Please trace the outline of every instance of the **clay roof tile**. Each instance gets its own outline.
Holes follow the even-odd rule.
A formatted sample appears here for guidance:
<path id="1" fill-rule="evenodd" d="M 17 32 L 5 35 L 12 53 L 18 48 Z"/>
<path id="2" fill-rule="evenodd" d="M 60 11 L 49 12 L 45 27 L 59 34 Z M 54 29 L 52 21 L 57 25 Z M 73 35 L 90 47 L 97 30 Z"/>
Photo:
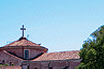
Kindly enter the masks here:
<path id="1" fill-rule="evenodd" d="M 79 55 L 79 51 L 67 51 L 63 52 L 56 52 L 50 53 L 46 53 L 36 59 L 32 60 L 35 61 L 42 61 L 55 60 L 61 60 L 74 59 L 80 59 Z"/>
<path id="2" fill-rule="evenodd" d="M 25 37 L 21 37 L 20 39 L 9 44 L 5 45 L 6 46 L 41 46 L 38 44 L 34 43 L 30 41 L 26 38 Z"/>

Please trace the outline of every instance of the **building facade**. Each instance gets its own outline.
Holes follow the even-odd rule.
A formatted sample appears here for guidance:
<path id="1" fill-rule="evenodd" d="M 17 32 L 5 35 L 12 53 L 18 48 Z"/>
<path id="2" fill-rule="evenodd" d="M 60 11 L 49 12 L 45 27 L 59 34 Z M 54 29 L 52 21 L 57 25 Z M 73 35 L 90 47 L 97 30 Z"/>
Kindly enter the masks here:
<path id="1" fill-rule="evenodd" d="M 56 52 L 48 53 L 48 51 L 47 53 L 48 49 L 44 47 L 39 44 L 34 43 L 30 41 L 25 37 L 24 36 L 24 30 L 26 30 L 23 25 L 21 29 L 22 31 L 22 37 L 18 39 L 18 40 L 4 46 L 0 48 L 0 64 L 8 64 L 9 66 L 13 65 L 15 66 L 19 66 L 23 69 L 75 69 L 75 67 L 77 67 L 80 63 L 79 51 L 72 51 Z"/>

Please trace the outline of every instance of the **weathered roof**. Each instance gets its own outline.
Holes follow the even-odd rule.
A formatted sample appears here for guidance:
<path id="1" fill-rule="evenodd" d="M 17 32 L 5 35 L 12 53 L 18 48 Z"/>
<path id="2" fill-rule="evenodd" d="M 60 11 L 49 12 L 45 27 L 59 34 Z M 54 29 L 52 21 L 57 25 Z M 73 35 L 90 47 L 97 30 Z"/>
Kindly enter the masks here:
<path id="1" fill-rule="evenodd" d="M 61 60 L 74 59 L 80 59 L 79 55 L 79 51 L 66 51 L 62 52 L 56 52 L 50 53 L 46 53 L 36 59 L 32 60 L 35 61 L 42 61 L 55 60 Z"/>
<path id="2" fill-rule="evenodd" d="M 20 39 L 9 44 L 5 45 L 6 46 L 40 46 L 40 45 L 32 42 L 28 40 L 26 39 L 28 38 L 22 37 Z"/>

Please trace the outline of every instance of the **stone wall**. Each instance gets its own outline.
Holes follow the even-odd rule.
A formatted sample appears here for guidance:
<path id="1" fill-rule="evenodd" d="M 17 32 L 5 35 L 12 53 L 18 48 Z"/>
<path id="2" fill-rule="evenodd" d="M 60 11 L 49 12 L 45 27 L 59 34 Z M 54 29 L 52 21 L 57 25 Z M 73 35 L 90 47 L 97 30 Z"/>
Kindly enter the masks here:
<path id="1" fill-rule="evenodd" d="M 34 49 L 27 49 L 31 51 L 30 52 L 29 58 L 33 58 L 37 56 L 38 55 L 44 51 L 42 51 Z"/>
<path id="2" fill-rule="evenodd" d="M 76 67 L 80 64 L 80 60 L 56 60 L 54 61 L 40 61 L 28 62 L 27 64 L 29 65 L 29 69 L 75 69 L 75 67 Z"/>
<path id="3" fill-rule="evenodd" d="M 15 48 L 7 48 L 6 51 L 11 52 L 9 53 L 13 54 L 18 57 L 23 58 L 24 58 L 24 50 L 27 49 L 29 50 L 29 59 L 33 58 L 40 54 L 40 53 L 45 52 L 38 49 L 30 48 L 26 47 L 28 48 L 24 47 L 26 48 L 19 47 L 17 48 L 13 47 Z"/>
<path id="4" fill-rule="evenodd" d="M 75 67 L 76 67 L 81 63 L 77 60 L 75 61 L 70 61 L 70 69 L 75 69 Z"/>
<path id="5" fill-rule="evenodd" d="M 0 69 L 23 69 L 19 66 L 1 66 Z"/>
<path id="6" fill-rule="evenodd" d="M 18 56 L 22 58 L 24 53 L 22 49 L 23 48 L 9 48 L 5 50 L 7 51 Z"/>
<path id="7" fill-rule="evenodd" d="M 4 51 L 0 51 L 0 63 L 7 64 L 9 65 L 11 63 L 17 66 L 20 66 L 23 60 L 20 59 L 14 56 L 3 50 Z"/>

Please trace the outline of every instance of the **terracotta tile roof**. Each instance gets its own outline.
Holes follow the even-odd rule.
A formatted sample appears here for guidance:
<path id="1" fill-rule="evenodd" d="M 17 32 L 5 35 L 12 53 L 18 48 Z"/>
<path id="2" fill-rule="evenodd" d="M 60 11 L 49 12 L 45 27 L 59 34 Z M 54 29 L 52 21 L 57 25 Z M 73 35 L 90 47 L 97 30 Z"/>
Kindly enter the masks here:
<path id="1" fill-rule="evenodd" d="M 46 53 L 36 59 L 32 60 L 35 61 L 41 61 L 54 60 L 61 60 L 74 59 L 80 59 L 79 55 L 79 51 L 67 51 L 63 52 L 56 52 L 50 53 Z"/>
<path id="2" fill-rule="evenodd" d="M 5 45 L 6 46 L 40 46 L 40 45 L 32 42 L 26 39 L 25 37 L 21 37 L 20 39 L 9 44 Z"/>

